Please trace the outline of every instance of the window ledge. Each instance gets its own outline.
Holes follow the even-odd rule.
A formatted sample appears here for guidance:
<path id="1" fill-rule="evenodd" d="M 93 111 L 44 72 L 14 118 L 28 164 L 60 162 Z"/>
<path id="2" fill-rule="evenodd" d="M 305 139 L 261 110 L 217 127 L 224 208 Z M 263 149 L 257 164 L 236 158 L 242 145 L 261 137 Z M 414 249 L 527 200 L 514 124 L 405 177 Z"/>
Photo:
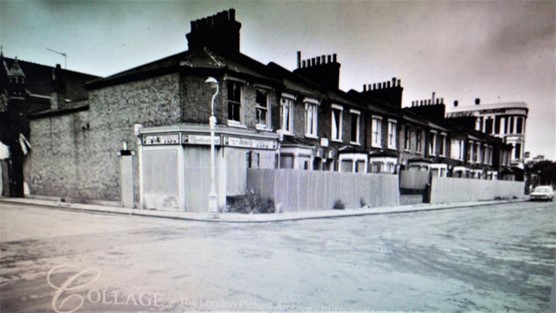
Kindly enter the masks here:
<path id="1" fill-rule="evenodd" d="M 242 128 L 246 128 L 248 127 L 244 125 L 237 121 L 229 120 L 228 119 L 227 124 L 228 126 L 233 127 Z"/>
<path id="2" fill-rule="evenodd" d="M 269 131 L 269 132 L 273 131 L 273 129 L 264 124 L 256 124 L 255 127 L 257 130 L 265 131 Z"/>
<path id="3" fill-rule="evenodd" d="M 382 148 L 382 145 L 372 144 L 371 143 L 371 147 L 374 148 Z"/>
<path id="4" fill-rule="evenodd" d="M 307 138 L 313 139 L 317 139 L 318 141 L 319 137 L 315 135 L 309 134 L 306 133 L 305 136 Z"/>
<path id="5" fill-rule="evenodd" d="M 358 142 L 356 142 L 350 141 L 350 144 L 353 145 L 359 146 L 362 145 Z"/>
<path id="6" fill-rule="evenodd" d="M 339 143 L 344 142 L 342 140 L 338 139 L 329 139 L 333 142 L 337 142 Z"/>
<path id="7" fill-rule="evenodd" d="M 388 149 L 396 150 L 398 148 L 395 146 L 390 145 L 389 144 Z M 406 150 L 407 152 L 407 149 Z"/>

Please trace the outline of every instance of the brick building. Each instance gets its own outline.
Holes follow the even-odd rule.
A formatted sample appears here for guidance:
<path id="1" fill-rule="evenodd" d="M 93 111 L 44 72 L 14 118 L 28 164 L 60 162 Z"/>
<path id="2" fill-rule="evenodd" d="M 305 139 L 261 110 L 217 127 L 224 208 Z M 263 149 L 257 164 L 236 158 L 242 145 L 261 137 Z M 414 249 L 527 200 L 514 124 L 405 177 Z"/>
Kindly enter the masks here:
<path id="1" fill-rule="evenodd" d="M 32 134 L 29 121 L 44 116 L 62 115 L 68 113 L 87 109 L 87 92 L 84 86 L 85 82 L 97 78 L 96 76 L 64 70 L 58 64 L 55 68 L 48 66 L 5 57 L 0 52 L 0 140 L 8 149 L 10 158 L 0 158 L 3 187 L 3 194 L 20 198 L 24 193 L 24 175 L 29 184 L 29 172 L 24 174 L 24 164 L 32 151 L 30 143 Z M 63 177 L 67 177 L 63 167 L 52 166 L 48 157 L 41 156 L 41 171 L 53 171 L 48 175 L 54 175 L 60 170 Z M 40 143 L 46 132 L 39 126 L 34 132 L 37 137 L 36 143 Z M 65 138 L 65 134 L 50 141 L 49 145 L 64 149 L 57 140 Z M 47 125 L 49 131 L 61 125 L 53 124 Z M 63 130 L 69 132 L 73 132 L 73 125 Z M 38 159 L 30 162 L 29 164 L 35 164 Z M 52 156 L 49 150 L 48 156 Z"/>
<path id="2" fill-rule="evenodd" d="M 32 113 L 30 122 L 32 150 L 25 164 L 25 176 L 32 193 L 62 197 L 77 201 L 106 200 L 146 209 L 206 211 L 209 186 L 210 132 L 208 125 L 213 95 L 216 124 L 216 185 L 219 207 L 224 208 L 229 199 L 246 193 L 247 168 L 273 168 L 397 174 L 401 168 L 424 164 L 431 169 L 435 166 L 441 174 L 468 176 L 471 170 L 476 170 L 475 178 L 483 178 L 501 167 L 497 154 L 504 147 L 500 140 L 445 120 L 435 109 L 445 110 L 442 102 L 429 112 L 420 106 L 408 109 L 401 108 L 403 88 L 399 79 L 364 86 L 363 92 L 339 90 L 340 64 L 335 54 L 302 59 L 299 52 L 297 69 L 290 71 L 274 63 L 265 65 L 241 53 L 239 40 L 241 25 L 235 18 L 235 10 L 231 10 L 191 22 L 191 31 L 187 34 L 188 50 L 108 77 L 96 79 L 86 84 L 86 98 L 80 101 L 55 101 L 67 80 L 59 68 L 55 70 L 50 108 Z M 218 82 L 218 93 L 206 82 L 209 76 Z"/>

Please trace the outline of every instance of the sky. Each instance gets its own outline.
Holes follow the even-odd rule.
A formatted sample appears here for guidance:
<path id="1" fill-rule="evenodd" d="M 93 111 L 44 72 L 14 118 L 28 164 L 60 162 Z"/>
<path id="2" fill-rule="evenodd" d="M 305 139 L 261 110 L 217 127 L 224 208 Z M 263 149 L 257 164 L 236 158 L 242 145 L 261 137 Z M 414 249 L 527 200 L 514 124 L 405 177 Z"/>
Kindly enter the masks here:
<path id="1" fill-rule="evenodd" d="M 483 103 L 524 101 L 529 105 L 525 150 L 533 156 L 542 155 L 549 159 L 556 160 L 556 1 L 267 1 L 0 1 L 0 42 L 5 56 L 47 65 L 64 64 L 64 57 L 46 49 L 67 53 L 67 69 L 106 76 L 180 52 L 187 50 L 185 34 L 190 31 L 190 22 L 232 8 L 236 8 L 236 19 L 241 22 L 241 52 L 263 63 L 275 62 L 291 70 L 297 66 L 297 51 L 301 51 L 303 59 L 336 53 L 341 64 L 340 85 L 341 90 L 362 90 L 362 85 L 400 78 L 404 87 L 403 104 L 408 107 L 412 100 L 430 99 L 432 91 L 449 106 L 457 99 L 461 106 L 473 104 L 476 97 Z"/>

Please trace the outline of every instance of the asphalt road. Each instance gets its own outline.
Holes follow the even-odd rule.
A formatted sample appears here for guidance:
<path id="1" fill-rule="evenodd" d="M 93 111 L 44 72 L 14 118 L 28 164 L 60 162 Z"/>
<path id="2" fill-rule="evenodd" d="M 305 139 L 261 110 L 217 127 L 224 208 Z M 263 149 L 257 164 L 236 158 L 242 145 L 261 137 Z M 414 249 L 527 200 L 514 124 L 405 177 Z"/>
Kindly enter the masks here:
<path id="1" fill-rule="evenodd" d="M 0 204 L 0 312 L 97 312 L 120 311 L 247 311 L 357 310 L 374 311 L 503 311 L 543 312 L 548 310 L 555 266 L 556 234 L 556 209 L 554 203 L 532 203 L 528 202 L 439 211 L 274 223 L 248 224 L 204 223 L 141 217 L 74 212 L 21 205 Z"/>

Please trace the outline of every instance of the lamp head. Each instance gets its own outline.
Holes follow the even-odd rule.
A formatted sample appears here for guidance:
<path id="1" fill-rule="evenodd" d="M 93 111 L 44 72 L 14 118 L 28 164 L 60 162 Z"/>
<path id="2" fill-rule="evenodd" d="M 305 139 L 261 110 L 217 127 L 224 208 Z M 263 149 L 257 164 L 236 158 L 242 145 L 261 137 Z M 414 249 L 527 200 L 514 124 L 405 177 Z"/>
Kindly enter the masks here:
<path id="1" fill-rule="evenodd" d="M 208 77 L 208 79 L 204 82 L 211 85 L 210 86 L 213 88 L 216 88 L 218 84 L 218 81 L 213 77 Z"/>

